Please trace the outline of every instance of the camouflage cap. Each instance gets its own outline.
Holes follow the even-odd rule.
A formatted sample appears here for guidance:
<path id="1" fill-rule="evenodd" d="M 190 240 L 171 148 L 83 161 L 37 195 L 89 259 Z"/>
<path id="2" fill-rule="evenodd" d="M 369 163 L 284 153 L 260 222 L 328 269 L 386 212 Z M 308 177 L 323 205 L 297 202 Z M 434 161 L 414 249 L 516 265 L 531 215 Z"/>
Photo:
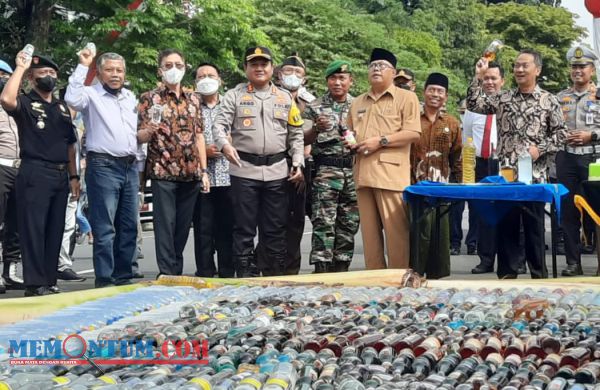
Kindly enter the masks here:
<path id="1" fill-rule="evenodd" d="M 325 71 L 325 77 L 327 78 L 333 74 L 338 73 L 352 73 L 352 69 L 351 64 L 349 61 L 343 60 L 335 60 L 329 64 Z"/>

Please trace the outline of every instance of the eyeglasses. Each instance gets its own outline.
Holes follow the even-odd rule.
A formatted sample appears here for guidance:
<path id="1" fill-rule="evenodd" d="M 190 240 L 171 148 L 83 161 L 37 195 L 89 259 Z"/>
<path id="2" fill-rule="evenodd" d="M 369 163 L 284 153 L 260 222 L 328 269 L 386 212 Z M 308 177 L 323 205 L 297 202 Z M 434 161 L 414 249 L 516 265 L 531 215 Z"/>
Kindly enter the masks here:
<path id="1" fill-rule="evenodd" d="M 162 67 L 163 69 L 167 69 L 168 70 L 173 68 L 174 65 L 177 69 L 181 69 L 180 70 L 185 68 L 185 64 L 183 63 L 173 63 L 167 62 L 169 63 L 165 63 Z"/>
<path id="2" fill-rule="evenodd" d="M 379 70 L 392 69 L 394 68 L 390 65 L 384 62 L 373 62 L 368 65 L 369 70 Z"/>

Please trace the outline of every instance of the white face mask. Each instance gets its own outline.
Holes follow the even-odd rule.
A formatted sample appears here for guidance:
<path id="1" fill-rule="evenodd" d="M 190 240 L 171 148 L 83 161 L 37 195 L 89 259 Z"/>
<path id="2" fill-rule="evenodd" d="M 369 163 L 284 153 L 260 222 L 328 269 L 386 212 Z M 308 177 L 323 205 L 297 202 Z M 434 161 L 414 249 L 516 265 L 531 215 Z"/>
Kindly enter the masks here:
<path id="1" fill-rule="evenodd" d="M 208 77 L 206 77 L 196 82 L 196 91 L 202 95 L 207 96 L 215 94 L 218 90 L 219 86 L 219 82 L 217 79 L 213 79 Z"/>
<path id="2" fill-rule="evenodd" d="M 165 70 L 162 71 L 162 75 L 163 81 L 167 83 L 167 84 L 174 85 L 179 84 L 183 77 L 185 73 L 185 69 L 178 69 L 174 67 L 170 69 L 165 71 Z"/>
<path id="3" fill-rule="evenodd" d="M 282 81 L 282 86 L 286 89 L 291 91 L 295 91 L 296 90 L 302 85 L 303 79 L 304 78 L 300 78 L 294 74 L 290 74 L 292 75 L 284 75 Z"/>

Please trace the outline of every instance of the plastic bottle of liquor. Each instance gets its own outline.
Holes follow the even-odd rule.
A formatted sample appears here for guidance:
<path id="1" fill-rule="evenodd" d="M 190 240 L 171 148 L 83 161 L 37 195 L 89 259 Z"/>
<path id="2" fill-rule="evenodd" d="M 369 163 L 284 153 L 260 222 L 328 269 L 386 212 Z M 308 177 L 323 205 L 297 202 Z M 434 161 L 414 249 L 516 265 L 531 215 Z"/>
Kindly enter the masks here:
<path id="1" fill-rule="evenodd" d="M 443 355 L 443 353 L 440 349 L 436 348 L 432 348 L 423 353 L 422 355 L 416 358 L 412 364 L 412 369 L 417 379 L 422 380 L 429 375 L 431 371 L 436 365 Z"/>
<path id="2" fill-rule="evenodd" d="M 237 390 L 260 390 L 266 378 L 266 374 L 261 374 L 257 373 L 243 379 L 238 382 L 234 389 Z"/>
<path id="3" fill-rule="evenodd" d="M 473 141 L 472 137 L 467 137 L 467 142 L 464 146 L 463 144 L 462 155 L 463 170 L 462 175 L 462 183 L 469 184 L 475 183 L 475 164 L 476 150 Z"/>
<path id="4" fill-rule="evenodd" d="M 573 366 L 575 368 L 579 367 L 585 363 L 590 359 L 591 353 L 589 349 L 582 347 L 577 347 L 573 348 L 570 348 L 564 351 L 560 363 L 560 367 L 567 365 Z"/>
<path id="5" fill-rule="evenodd" d="M 405 348 L 398 353 L 396 357 L 392 362 L 392 371 L 395 376 L 400 376 L 410 371 L 412 367 L 412 364 L 415 358 L 413 351 L 409 348 Z"/>
<path id="6" fill-rule="evenodd" d="M 286 390 L 293 389 L 295 385 L 296 377 L 296 371 L 291 363 L 279 363 L 276 368 L 274 372 L 270 375 L 263 388 L 263 390 Z"/>

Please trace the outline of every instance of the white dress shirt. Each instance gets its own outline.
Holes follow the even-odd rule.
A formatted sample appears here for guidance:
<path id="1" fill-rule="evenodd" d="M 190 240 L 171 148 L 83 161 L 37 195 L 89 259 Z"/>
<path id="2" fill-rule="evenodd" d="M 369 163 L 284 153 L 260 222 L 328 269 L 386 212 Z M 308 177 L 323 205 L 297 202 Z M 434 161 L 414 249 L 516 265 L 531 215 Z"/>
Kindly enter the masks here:
<path id="1" fill-rule="evenodd" d="M 476 149 L 476 156 L 481 158 L 481 153 L 485 127 L 487 116 L 483 114 L 479 114 L 468 110 L 466 110 L 464 116 L 462 125 L 463 127 L 463 147 L 467 142 L 467 138 L 472 136 L 474 145 Z M 491 143 L 497 148 L 498 144 L 497 141 L 497 134 L 496 115 L 494 114 L 492 119 L 490 137 L 490 158 L 492 154 L 492 150 Z"/>
<path id="2" fill-rule="evenodd" d="M 74 72 L 69 78 L 69 83 L 65 97 L 67 104 L 76 110 L 81 112 L 86 131 L 86 150 L 99 153 L 105 153 L 117 157 L 136 156 L 138 162 L 142 162 L 145 158 L 145 153 L 137 141 L 137 100 L 131 91 L 123 88 L 117 96 L 106 91 L 100 83 L 90 86 L 85 86 L 84 82 L 89 68 L 79 64 Z"/>

